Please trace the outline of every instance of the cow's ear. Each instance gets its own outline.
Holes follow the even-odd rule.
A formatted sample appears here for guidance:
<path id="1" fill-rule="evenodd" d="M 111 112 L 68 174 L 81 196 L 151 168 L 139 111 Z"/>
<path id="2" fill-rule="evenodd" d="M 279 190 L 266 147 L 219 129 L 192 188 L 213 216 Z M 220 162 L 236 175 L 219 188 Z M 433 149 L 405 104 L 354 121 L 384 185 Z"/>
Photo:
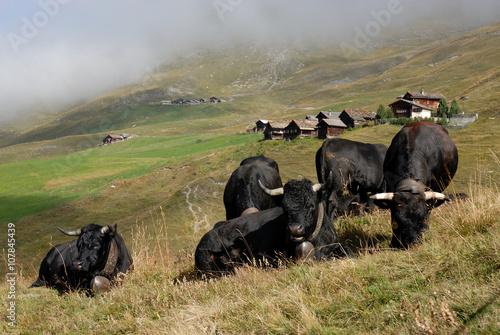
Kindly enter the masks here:
<path id="1" fill-rule="evenodd" d="M 391 201 L 381 200 L 373 200 L 373 203 L 377 206 L 382 209 L 389 209 L 390 207 Z"/>
<path id="2" fill-rule="evenodd" d="M 112 226 L 108 224 L 107 226 L 109 230 L 109 234 L 110 236 L 114 236 L 116 234 L 117 230 L 117 224 L 116 224 L 113 226 Z"/>
<path id="3" fill-rule="evenodd" d="M 446 195 L 441 193 L 440 193 L 430 191 L 426 192 L 425 191 L 426 203 L 427 207 L 430 209 L 441 206 L 444 202 L 448 202 L 452 200 Z"/>
<path id="4" fill-rule="evenodd" d="M 394 193 L 381 193 L 370 196 L 370 198 L 374 204 L 382 209 L 389 209 L 393 201 L 394 195 Z"/>
<path id="5" fill-rule="evenodd" d="M 432 199 L 426 200 L 427 209 L 428 208 L 430 209 L 438 207 L 444 203 L 449 201 L 451 200 L 447 197 L 448 198 L 440 200 Z"/>

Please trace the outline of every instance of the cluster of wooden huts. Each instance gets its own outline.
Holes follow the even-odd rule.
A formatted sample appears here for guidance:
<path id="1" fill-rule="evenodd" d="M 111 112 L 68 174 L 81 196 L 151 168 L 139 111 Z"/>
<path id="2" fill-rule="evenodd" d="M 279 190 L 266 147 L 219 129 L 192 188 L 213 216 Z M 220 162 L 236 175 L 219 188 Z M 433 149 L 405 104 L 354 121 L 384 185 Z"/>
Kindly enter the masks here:
<path id="1" fill-rule="evenodd" d="M 260 120 L 256 122 L 256 126 L 252 129 L 255 132 L 263 132 L 266 139 L 270 140 L 275 139 L 292 140 L 297 137 L 317 137 L 321 139 L 329 138 L 341 135 L 346 129 L 354 127 L 376 119 L 376 112 L 357 109 L 346 109 L 341 112 L 321 111 L 317 116 L 308 116 L 304 119 L 297 119 L 281 121 L 265 120 Z M 442 94 L 426 92 L 422 89 L 421 91 L 409 91 L 398 97 L 396 101 L 388 105 L 396 118 L 404 117 L 409 118 L 430 118 L 437 108 L 441 100 L 446 98 Z"/>
<path id="2" fill-rule="evenodd" d="M 256 126 L 253 129 L 254 132 L 263 132 L 265 139 L 269 140 L 276 139 L 282 139 L 288 141 L 295 139 L 297 137 L 316 137 L 324 139 L 341 135 L 347 128 L 352 128 L 370 121 L 375 121 L 376 113 L 370 111 L 355 109 L 346 109 L 341 112 L 321 111 L 317 116 L 308 116 L 304 119 L 295 119 L 282 121 L 266 120 L 260 120 L 256 122 Z"/>
<path id="3" fill-rule="evenodd" d="M 226 102 L 226 100 L 220 99 L 216 97 L 209 97 L 211 98 L 189 99 L 185 99 L 181 98 L 174 100 L 162 100 L 148 103 L 151 105 L 192 105 L 196 104 L 213 103 L 219 103 Z"/>

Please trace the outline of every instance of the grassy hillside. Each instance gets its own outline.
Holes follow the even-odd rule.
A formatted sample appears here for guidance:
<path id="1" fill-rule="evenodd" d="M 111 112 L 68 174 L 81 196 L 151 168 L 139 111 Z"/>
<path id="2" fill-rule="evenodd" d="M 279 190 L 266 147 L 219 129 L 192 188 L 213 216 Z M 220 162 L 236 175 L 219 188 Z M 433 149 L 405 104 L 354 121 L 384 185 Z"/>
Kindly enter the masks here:
<path id="1" fill-rule="evenodd" d="M 499 24 L 483 28 L 454 40 L 425 37 L 409 41 L 396 39 L 348 59 L 337 50 L 245 47 L 191 55 L 163 67 L 141 85 L 117 90 L 19 134 L 13 133 L 0 139 L 0 197 L 1 227 L 12 221 L 16 226 L 16 259 L 20 275 L 17 290 L 18 324 L 20 332 L 121 333 L 319 333 L 497 333 L 499 282 L 498 269 L 500 152 L 499 111 Z M 468 94 L 469 100 L 458 100 L 465 113 L 478 113 L 480 119 L 465 129 L 449 131 L 459 150 L 459 169 L 450 190 L 470 194 L 470 201 L 440 207 L 431 214 L 431 229 L 422 247 L 400 252 L 386 251 L 390 241 L 389 215 L 383 212 L 357 218 L 339 218 L 337 224 L 341 239 L 358 253 L 355 260 L 289 266 L 273 270 L 247 268 L 219 281 L 191 281 L 194 248 L 203 234 L 225 216 L 221 197 L 229 175 L 245 157 L 262 154 L 277 160 L 284 181 L 305 177 L 315 181 L 314 154 L 323 142 L 317 139 L 299 139 L 291 142 L 260 141 L 262 134 L 240 134 L 257 119 L 302 118 L 328 108 L 335 112 L 347 107 L 376 109 L 379 104 L 387 105 L 405 91 L 422 89 L 441 92 L 450 100 Z M 47 289 L 28 290 L 41 260 L 51 246 L 71 240 L 57 231 L 58 226 L 71 230 L 91 223 L 117 223 L 136 261 L 136 268 L 120 288 L 93 300 L 77 293 L 62 297 Z M 388 145 L 400 128 L 391 124 L 345 132 L 343 138 Z M 213 95 L 235 99 L 223 104 L 186 106 L 152 106 L 147 103 L 165 98 L 196 98 Z M 96 148 L 106 134 L 123 132 L 140 135 L 124 142 Z M 6 303 L 8 286 L 0 285 L 2 303 Z M 5 322 L 0 323 L 0 330 L 8 330 Z M 0 243 L 5 246 L 5 236 L 0 236 Z"/>
<path id="2" fill-rule="evenodd" d="M 242 268 L 235 274 L 219 280 L 205 281 L 192 280 L 191 271 L 193 262 L 191 246 L 181 253 L 172 253 L 167 234 L 170 223 L 170 210 L 157 211 L 133 228 L 132 246 L 135 269 L 119 287 L 107 294 L 94 298 L 75 293 L 59 297 L 55 291 L 42 288 L 27 290 L 34 277 L 24 274 L 19 279 L 17 290 L 17 328 L 20 332 L 39 333 L 47 332 L 91 334 L 130 333 L 150 334 L 285 333 L 343 333 L 450 334 L 454 333 L 487 334 L 498 333 L 500 280 L 499 253 L 500 222 L 497 215 L 500 205 L 498 189 L 472 181 L 470 200 L 443 206 L 433 211 L 431 229 L 422 246 L 406 251 L 385 250 L 390 240 L 389 214 L 382 213 L 356 218 L 341 218 L 337 224 L 340 237 L 358 252 L 354 260 L 336 260 L 312 264 L 288 264 L 276 269 Z M 7 288 L 4 284 L 0 289 L 2 300 L 6 300 Z M 0 329 L 8 331 L 7 322 L 1 322 Z"/>
<path id="3" fill-rule="evenodd" d="M 273 47 L 241 44 L 237 47 L 200 51 L 157 69 L 138 85 L 125 87 L 108 93 L 57 116 L 53 120 L 18 133 L 2 132 L 0 147 L 27 142 L 55 139 L 68 136 L 91 134 L 103 134 L 123 131 L 147 136 L 152 135 L 161 136 L 213 130 L 220 132 L 243 130 L 258 119 L 304 118 L 304 107 L 316 108 L 311 113 L 324 109 L 339 111 L 347 107 L 375 109 L 381 104 L 386 106 L 394 101 L 395 97 L 410 90 L 440 91 L 450 100 L 467 94 L 471 99 L 460 102 L 465 112 L 482 112 L 498 105 L 498 48 L 500 23 L 480 29 L 463 36 L 458 33 L 431 33 L 427 30 L 416 30 L 412 33 L 404 33 L 379 42 L 378 46 L 350 56 L 333 46 L 323 48 L 285 44 Z M 235 101 L 222 104 L 187 106 L 150 106 L 149 102 L 165 99 L 196 99 L 213 95 Z"/>

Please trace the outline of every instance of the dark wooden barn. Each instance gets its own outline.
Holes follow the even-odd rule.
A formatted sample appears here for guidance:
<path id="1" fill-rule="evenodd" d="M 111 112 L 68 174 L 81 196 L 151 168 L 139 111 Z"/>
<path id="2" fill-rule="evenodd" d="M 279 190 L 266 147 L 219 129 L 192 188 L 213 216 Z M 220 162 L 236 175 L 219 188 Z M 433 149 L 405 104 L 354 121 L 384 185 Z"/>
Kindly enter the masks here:
<path id="1" fill-rule="evenodd" d="M 334 137 L 343 134 L 347 126 L 339 119 L 332 119 L 324 118 L 318 122 L 317 129 L 317 135 L 319 139 L 325 139 Z"/>

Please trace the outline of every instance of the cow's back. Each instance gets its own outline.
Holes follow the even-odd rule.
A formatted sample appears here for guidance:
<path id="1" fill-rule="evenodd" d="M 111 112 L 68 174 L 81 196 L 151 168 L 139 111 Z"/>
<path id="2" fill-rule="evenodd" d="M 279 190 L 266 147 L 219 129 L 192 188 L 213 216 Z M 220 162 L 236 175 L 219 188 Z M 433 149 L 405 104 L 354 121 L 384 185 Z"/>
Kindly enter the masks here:
<path id="1" fill-rule="evenodd" d="M 226 221 L 222 221 L 215 224 L 212 230 L 208 231 L 200 240 L 195 252 L 195 268 L 203 273 L 223 273 L 231 270 L 234 265 L 230 263 L 234 261 L 250 261 L 251 256 L 257 258 L 264 255 L 271 256 L 275 256 L 274 251 L 277 250 L 283 251 L 285 247 L 286 227 L 286 220 L 281 207 L 273 208 L 239 217 Z"/>
<path id="2" fill-rule="evenodd" d="M 232 173 L 226 185 L 223 196 L 223 200 L 226 210 L 226 219 L 231 219 L 240 216 L 242 212 L 251 207 L 257 208 L 259 210 L 263 210 L 279 206 L 280 198 L 273 198 L 262 192 L 258 185 L 259 179 L 267 188 L 275 188 L 282 187 L 282 182 L 279 173 L 278 165 L 273 159 L 262 156 L 251 157 L 247 158 L 241 162 L 240 166 Z"/>
<path id="3" fill-rule="evenodd" d="M 36 282 L 31 285 L 31 287 L 43 287 L 41 286 L 53 287 L 59 289 L 66 289 L 70 286 L 74 286 L 78 285 L 76 277 L 72 268 L 72 264 L 78 255 L 77 244 L 77 239 L 70 242 L 57 245 L 49 250 L 42 262 L 39 270 L 39 274 Z"/>
<path id="4" fill-rule="evenodd" d="M 456 172 L 458 164 L 458 153 L 456 147 L 445 128 L 432 122 L 421 121 L 407 125 L 400 130 L 394 137 L 388 150 L 384 162 L 384 174 L 387 184 L 388 191 L 395 191 L 399 181 L 406 179 L 413 179 L 429 187 L 435 191 L 441 192 L 447 187 Z"/>
<path id="5" fill-rule="evenodd" d="M 382 144 L 371 144 L 337 138 L 333 138 L 325 141 L 316 154 L 316 168 L 319 183 L 325 183 L 329 171 L 341 171 L 345 178 L 360 178 L 364 179 L 365 183 L 376 188 L 381 184 L 383 177 L 381 169 L 387 147 Z M 334 174 L 334 181 L 336 177 Z"/>

